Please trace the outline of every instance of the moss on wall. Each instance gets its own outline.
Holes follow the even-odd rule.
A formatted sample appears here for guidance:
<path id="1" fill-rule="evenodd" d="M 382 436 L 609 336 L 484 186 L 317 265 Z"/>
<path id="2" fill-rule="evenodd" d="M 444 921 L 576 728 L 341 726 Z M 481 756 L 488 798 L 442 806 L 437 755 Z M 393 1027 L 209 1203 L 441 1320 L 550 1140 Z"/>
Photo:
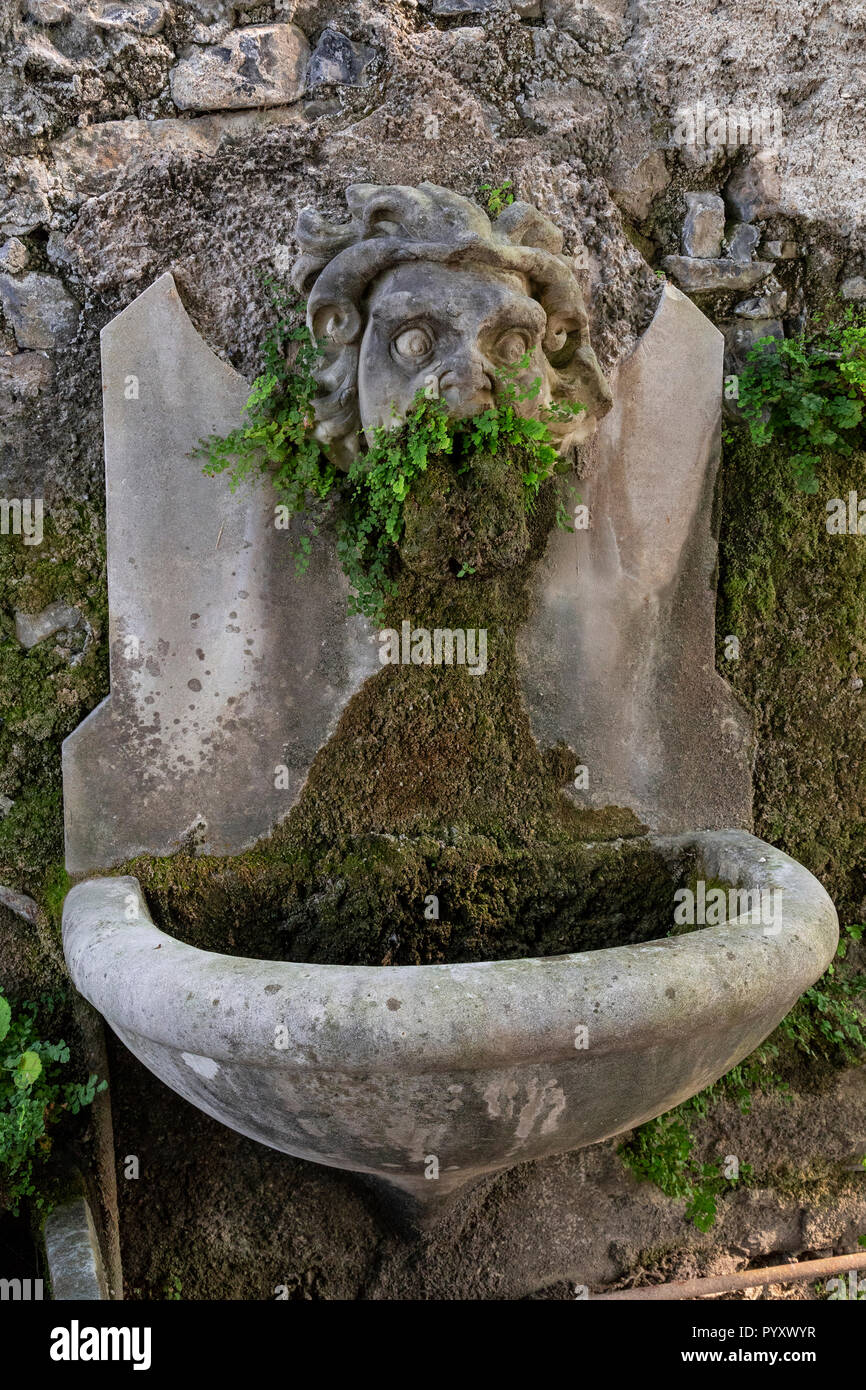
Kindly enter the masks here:
<path id="1" fill-rule="evenodd" d="M 324 962 L 402 964 L 542 955 L 646 939 L 664 932 L 670 917 L 674 878 L 630 811 L 582 811 L 561 791 L 577 763 L 573 751 L 560 746 L 542 753 L 532 734 L 518 679 L 515 638 L 527 612 L 530 579 L 556 515 L 555 485 L 547 483 L 528 517 L 523 504 L 522 458 L 503 456 L 477 459 L 465 474 L 455 474 L 451 459 L 428 468 L 407 506 L 396 591 L 387 602 L 385 624 L 392 628 L 485 630 L 487 642 L 486 671 L 474 675 L 468 665 L 394 664 L 368 679 L 347 706 L 332 737 L 316 756 L 299 799 L 281 828 L 247 854 L 220 860 L 181 855 L 165 861 L 139 860 L 125 867 L 139 878 L 161 924 L 193 943 L 246 954 Z"/>
<path id="2" fill-rule="evenodd" d="M 755 833 L 785 850 L 817 875 L 835 900 L 842 921 L 858 922 L 866 919 L 866 688 L 858 683 L 866 677 L 866 536 L 827 534 L 827 501 L 863 487 L 865 456 L 823 458 L 819 470 L 820 490 L 813 497 L 795 490 L 783 451 L 773 446 L 757 450 L 739 429 L 725 447 L 721 477 L 720 590 L 717 627 L 719 668 L 753 712 L 756 722 Z M 739 639 L 739 659 L 725 659 L 725 638 L 732 634 Z"/>
<path id="3" fill-rule="evenodd" d="M 0 821 L 0 882 L 43 899 L 46 890 L 55 906 L 63 856 L 63 831 L 60 747 L 63 740 L 108 691 L 107 618 L 103 535 L 99 519 L 84 505 L 55 506 L 46 511 L 42 544 L 27 546 L 21 536 L 0 536 L 0 793 L 14 803 Z M 35 614 L 56 600 L 75 606 L 84 620 L 75 630 L 50 637 L 26 651 L 15 635 L 15 611 Z"/>

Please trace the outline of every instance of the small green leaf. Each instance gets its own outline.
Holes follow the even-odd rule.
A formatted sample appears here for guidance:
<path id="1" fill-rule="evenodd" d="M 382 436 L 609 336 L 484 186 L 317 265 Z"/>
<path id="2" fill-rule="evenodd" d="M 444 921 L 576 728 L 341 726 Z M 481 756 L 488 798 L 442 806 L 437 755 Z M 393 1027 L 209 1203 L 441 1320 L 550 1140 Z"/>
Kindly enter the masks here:
<path id="1" fill-rule="evenodd" d="M 38 1079 L 42 1073 L 42 1063 L 38 1054 L 32 1051 L 24 1051 L 19 1058 L 13 1076 L 15 1086 L 21 1090 L 31 1087 Z"/>

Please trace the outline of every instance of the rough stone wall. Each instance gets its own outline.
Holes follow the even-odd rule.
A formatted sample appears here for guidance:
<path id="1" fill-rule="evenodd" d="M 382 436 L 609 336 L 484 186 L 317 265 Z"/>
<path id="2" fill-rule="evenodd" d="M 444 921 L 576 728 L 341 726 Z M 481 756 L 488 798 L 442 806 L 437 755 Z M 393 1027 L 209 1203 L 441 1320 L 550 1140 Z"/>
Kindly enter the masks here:
<path id="1" fill-rule="evenodd" d="M 212 0 L 0 0 L 0 497 L 46 499 L 45 544 L 0 536 L 0 883 L 51 908 L 57 899 L 60 846 L 59 743 L 106 692 L 99 330 L 159 274 L 170 269 L 200 333 L 226 361 L 250 377 L 270 310 L 264 277 L 292 263 L 295 213 L 307 201 L 337 214 L 346 184 L 357 181 L 442 183 L 470 196 L 510 178 L 515 196 L 537 203 L 564 230 L 591 299 L 594 344 L 606 369 L 628 353 L 652 316 L 665 270 L 725 332 L 733 371 L 756 335 L 795 330 L 808 307 L 866 297 L 863 146 L 866 88 L 860 65 L 866 6 L 821 0 L 754 0 L 723 10 L 712 0 L 628 3 L 624 0 L 401 0 L 232 6 Z M 712 145 L 705 134 L 714 114 L 755 109 L 779 126 L 769 142 Z M 767 1235 L 766 1249 L 823 1247 L 839 1237 L 850 1213 L 820 1240 L 807 1239 L 793 1216 L 790 1239 Z M 630 1246 L 676 1244 L 676 1218 Z M 512 1287 L 517 1296 L 554 1280 L 553 1266 Z M 42 615 L 38 641 L 24 642 L 21 616 Z M 703 124 L 704 143 L 681 143 L 689 121 Z M 773 720 L 762 726 L 764 763 L 772 752 Z M 1 951 L 14 921 L 0 906 Z M 605 1278 L 629 1262 L 622 1260 L 594 1265 Z M 853 792 L 840 820 L 861 817 Z M 860 884 L 845 899 L 862 900 Z"/>

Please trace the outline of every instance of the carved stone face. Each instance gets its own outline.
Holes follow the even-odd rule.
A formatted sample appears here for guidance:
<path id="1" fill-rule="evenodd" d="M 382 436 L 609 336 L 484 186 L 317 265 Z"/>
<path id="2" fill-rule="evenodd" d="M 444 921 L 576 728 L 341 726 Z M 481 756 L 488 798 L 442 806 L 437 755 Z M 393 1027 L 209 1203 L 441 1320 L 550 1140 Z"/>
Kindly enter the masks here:
<path id="1" fill-rule="evenodd" d="M 527 294 L 521 276 L 487 270 L 480 272 L 418 262 L 392 269 L 381 276 L 372 293 L 359 357 L 358 387 L 361 424 L 369 441 L 376 427 L 393 425 L 407 413 L 418 391 L 434 387 L 454 419 L 468 417 L 491 406 L 505 387 L 499 371 L 511 368 L 528 355 L 527 365 L 511 377 L 519 392 L 540 380 L 539 393 L 518 406 L 523 413 L 534 414 L 551 401 L 542 342 L 547 320 L 541 305 Z"/>
<path id="2" fill-rule="evenodd" d="M 477 204 L 445 188 L 425 182 L 417 187 L 358 184 L 346 190 L 350 222 L 333 222 L 308 208 L 299 213 L 297 235 L 302 252 L 293 270 L 293 283 L 307 298 L 307 324 L 323 357 L 314 374 L 322 392 L 315 398 L 316 434 L 338 467 L 347 468 L 378 426 L 392 426 L 404 417 L 420 389 L 434 395 L 434 383 L 454 419 L 483 411 L 508 389 L 500 374 L 527 356 L 527 362 L 513 378 L 518 391 L 540 383 L 536 394 L 518 405 L 524 413 L 546 420 L 552 442 L 563 456 L 590 433 L 613 401 L 589 341 L 589 320 L 572 262 L 562 254 L 562 233 L 540 212 L 527 203 L 513 202 L 492 222 Z"/>

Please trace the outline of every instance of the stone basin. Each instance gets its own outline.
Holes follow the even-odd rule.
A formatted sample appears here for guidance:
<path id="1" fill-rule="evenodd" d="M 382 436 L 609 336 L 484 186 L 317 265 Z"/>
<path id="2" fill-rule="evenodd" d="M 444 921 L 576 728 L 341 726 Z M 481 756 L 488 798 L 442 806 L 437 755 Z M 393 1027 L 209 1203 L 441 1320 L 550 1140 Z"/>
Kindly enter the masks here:
<path id="1" fill-rule="evenodd" d="M 716 831 L 652 839 L 660 855 L 680 863 L 688 850 L 707 884 L 781 893 L 782 917 L 769 926 L 746 917 L 652 941 L 562 956 L 449 965 L 381 967 L 300 964 L 213 954 L 179 942 L 153 925 L 135 877 L 110 877 L 86 880 L 69 891 L 63 914 L 64 951 L 73 981 L 140 1061 L 180 1095 L 230 1127 L 273 1148 L 317 1163 L 374 1176 L 427 1203 L 483 1175 L 599 1142 L 658 1116 L 714 1081 L 759 1045 L 833 959 L 838 939 L 838 917 L 829 896 L 813 876 L 789 856 L 743 831 Z"/>

